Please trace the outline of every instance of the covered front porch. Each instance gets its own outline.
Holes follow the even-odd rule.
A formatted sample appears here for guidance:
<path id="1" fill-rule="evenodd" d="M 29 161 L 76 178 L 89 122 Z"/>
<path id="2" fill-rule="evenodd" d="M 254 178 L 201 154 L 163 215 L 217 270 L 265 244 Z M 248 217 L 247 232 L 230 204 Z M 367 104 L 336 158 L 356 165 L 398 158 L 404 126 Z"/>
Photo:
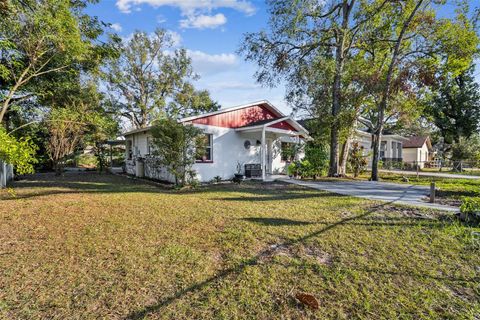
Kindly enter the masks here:
<path id="1" fill-rule="evenodd" d="M 245 137 L 246 141 L 254 140 L 260 148 L 260 161 L 259 165 L 261 173 L 254 178 L 259 178 L 264 181 L 274 181 L 275 179 L 287 177 L 287 167 L 288 163 L 282 156 L 282 147 L 286 144 L 302 144 L 307 139 L 311 139 L 305 129 L 297 122 L 289 117 L 283 117 L 283 118 L 260 121 L 235 129 L 241 136 Z M 299 154 L 297 158 L 302 158 L 304 154 Z"/>

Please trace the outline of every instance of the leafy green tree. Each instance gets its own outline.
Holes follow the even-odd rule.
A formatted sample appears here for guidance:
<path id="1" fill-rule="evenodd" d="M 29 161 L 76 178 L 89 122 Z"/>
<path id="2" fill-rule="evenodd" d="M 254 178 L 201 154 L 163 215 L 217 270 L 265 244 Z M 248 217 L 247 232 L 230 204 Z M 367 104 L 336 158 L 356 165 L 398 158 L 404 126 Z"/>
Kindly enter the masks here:
<path id="1" fill-rule="evenodd" d="M 121 115 L 129 120 L 134 128 L 146 127 L 155 120 L 167 116 L 179 116 L 214 110 L 218 109 L 218 105 L 210 100 L 208 92 L 204 91 L 195 91 L 188 81 L 199 78 L 194 72 L 189 58 L 185 49 L 174 49 L 174 43 L 169 33 L 162 29 L 158 29 L 152 34 L 138 31 L 133 34 L 131 38 L 118 45 L 119 59 L 113 59 L 104 72 L 109 84 L 108 88 L 111 94 L 111 99 Z M 173 101 L 169 106 L 168 101 Z"/>
<path id="2" fill-rule="evenodd" d="M 362 38 L 367 40 L 359 47 L 366 60 L 370 62 L 372 72 L 371 90 L 374 103 L 371 112 L 374 118 L 372 129 L 373 135 L 373 143 L 372 180 L 378 180 L 378 170 L 381 136 L 386 123 L 390 117 L 389 112 L 407 106 L 411 106 L 410 110 L 415 109 L 419 96 L 426 92 L 421 88 L 438 72 L 451 72 L 457 74 L 469 66 L 477 49 L 478 39 L 471 25 L 461 12 L 455 20 L 437 18 L 434 10 L 445 1 L 425 0 L 404 0 L 388 2 L 377 18 L 368 21 L 361 32 Z"/>
<path id="3" fill-rule="evenodd" d="M 104 25 L 95 17 L 91 17 L 83 12 L 87 4 L 96 0 L 81 0 L 77 1 L 61 0 L 38 1 L 34 0 L 10 1 L 2 2 L 0 13 L 0 124 L 5 127 L 11 138 L 16 138 L 16 145 L 22 145 L 22 137 L 31 136 L 30 142 L 38 145 L 40 154 L 36 153 L 38 158 L 47 153 L 43 148 L 48 137 L 47 126 L 39 124 L 45 117 L 49 118 L 51 108 L 62 104 L 62 100 L 69 96 L 73 88 L 77 88 L 82 80 L 95 73 L 102 60 L 112 53 L 111 46 L 98 40 L 104 31 Z M 24 153 L 33 155 L 27 147 Z M 35 163 L 36 159 L 31 159 L 30 163 Z"/>
<path id="4" fill-rule="evenodd" d="M 51 111 L 46 122 L 49 132 L 49 138 L 46 144 L 48 154 L 54 166 L 56 174 L 59 175 L 62 173 L 64 164 L 68 156 L 72 155 L 80 144 L 87 128 L 87 124 L 84 120 L 81 113 L 77 108 L 77 106 L 70 106 L 72 107 L 56 108 Z"/>
<path id="5" fill-rule="evenodd" d="M 270 32 L 263 31 L 246 35 L 240 50 L 245 56 L 247 60 L 256 62 L 259 66 L 259 70 L 256 75 L 259 82 L 272 86 L 277 85 L 280 79 L 286 80 L 290 93 L 294 93 L 304 103 L 316 110 L 328 104 L 328 121 L 330 128 L 330 149 L 329 172 L 330 176 L 338 175 L 340 130 L 341 126 L 341 114 L 343 110 L 343 97 L 342 84 L 346 65 L 351 57 L 359 40 L 358 32 L 364 23 L 374 17 L 388 1 L 330 0 L 326 1 L 308 0 L 268 0 L 270 16 Z M 317 83 L 321 82 L 324 86 L 317 88 L 313 85 L 304 85 L 312 82 Z M 318 116 L 318 112 L 312 111 L 313 115 Z M 325 109 L 321 108 L 323 114 Z"/>
<path id="6" fill-rule="evenodd" d="M 193 182 L 194 174 L 192 167 L 196 160 L 204 155 L 205 145 L 205 136 L 202 130 L 191 125 L 186 125 L 179 123 L 174 119 L 169 118 L 165 118 L 156 121 L 151 131 L 153 139 L 153 143 L 155 147 L 153 153 L 157 156 L 159 164 L 165 166 L 168 170 L 175 178 L 175 184 L 178 186 L 183 186 L 189 183 Z"/>
<path id="7" fill-rule="evenodd" d="M 432 120 L 435 125 L 440 131 L 445 143 L 450 144 L 459 143 L 462 137 L 468 139 L 480 129 L 480 85 L 475 81 L 474 74 L 474 68 L 473 66 L 468 70 L 456 76 L 450 75 L 442 79 L 438 88 L 433 94 L 431 102 L 426 109 L 426 113 Z"/>
<path id="8" fill-rule="evenodd" d="M 97 37 L 98 32 L 93 35 L 92 28 L 86 29 L 85 24 L 86 20 L 79 21 L 85 16 L 80 14 L 79 7 L 81 1 L 73 2 L 66 0 L 52 0 L 38 1 L 29 0 L 25 1 L 8 1 L 8 14 L 0 20 L 0 78 L 2 82 L 0 89 L 0 123 L 2 123 L 5 115 L 12 102 L 22 98 L 29 97 L 37 92 L 31 85 L 34 80 L 53 73 L 66 72 L 78 62 L 87 58 L 94 60 L 94 54 L 90 36 Z M 88 35 L 81 31 L 89 31 Z"/>
<path id="9" fill-rule="evenodd" d="M 14 166 L 17 173 L 22 174 L 33 173 L 34 169 L 33 165 L 37 162 L 35 158 L 36 149 L 37 149 L 36 145 L 32 143 L 30 139 L 26 138 L 16 139 L 7 133 L 4 128 L 0 126 L 0 162 L 5 162 Z"/>

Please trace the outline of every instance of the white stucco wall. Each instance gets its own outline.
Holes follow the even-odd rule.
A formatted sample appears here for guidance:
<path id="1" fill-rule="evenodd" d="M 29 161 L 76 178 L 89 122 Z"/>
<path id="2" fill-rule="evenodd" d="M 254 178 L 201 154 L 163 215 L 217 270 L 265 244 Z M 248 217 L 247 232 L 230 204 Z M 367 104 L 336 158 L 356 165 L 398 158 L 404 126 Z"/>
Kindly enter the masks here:
<path id="1" fill-rule="evenodd" d="M 245 164 L 261 164 L 261 148 L 256 142 L 261 140 L 261 132 L 250 133 L 244 132 L 238 132 L 233 129 L 228 128 L 197 124 L 196 127 L 201 128 L 204 132 L 213 136 L 213 150 L 212 162 L 198 163 L 194 164 L 193 168 L 197 173 L 197 177 L 200 181 L 205 182 L 211 181 L 214 177 L 219 176 L 224 180 L 231 179 L 237 171 L 237 162 L 241 164 L 243 174 Z M 298 138 L 281 136 L 270 132 L 266 132 L 266 139 L 271 140 L 272 174 L 286 173 L 286 163 L 281 160 L 281 142 L 298 142 Z M 151 137 L 148 132 L 141 132 L 126 136 L 126 140 L 131 140 L 133 150 L 137 150 L 137 155 L 134 151 L 134 156 L 144 157 L 147 153 L 147 137 Z M 127 173 L 134 174 L 134 169 L 132 166 L 134 161 L 127 161 Z M 248 150 L 244 146 L 246 140 L 250 141 L 251 146 Z M 156 179 L 158 177 L 150 175 L 147 169 L 145 175 L 150 178 Z M 128 149 L 125 156 L 128 156 Z"/>
<path id="2" fill-rule="evenodd" d="M 428 147 L 426 143 L 425 142 L 421 148 L 405 148 L 403 149 L 404 153 L 408 156 L 404 157 L 404 162 L 412 163 L 418 163 L 421 169 L 425 166 L 425 162 L 429 162 L 429 152 Z"/>
<path id="3" fill-rule="evenodd" d="M 418 160 L 418 149 L 416 148 L 403 148 L 403 161 L 408 163 L 412 163 Z"/>

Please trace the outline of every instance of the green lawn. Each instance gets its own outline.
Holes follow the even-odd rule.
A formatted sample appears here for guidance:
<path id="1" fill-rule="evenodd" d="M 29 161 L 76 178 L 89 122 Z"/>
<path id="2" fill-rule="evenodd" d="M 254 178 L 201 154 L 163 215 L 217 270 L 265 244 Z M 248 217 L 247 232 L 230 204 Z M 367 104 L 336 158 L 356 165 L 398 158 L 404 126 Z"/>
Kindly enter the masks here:
<path id="1" fill-rule="evenodd" d="M 417 178 L 416 176 L 404 175 L 408 178 L 408 182 L 403 181 L 403 176 L 398 174 L 382 173 L 380 175 L 382 181 L 388 182 L 405 183 L 424 185 L 429 185 L 433 180 L 436 184 L 436 188 L 438 188 L 437 197 L 453 204 L 459 205 L 463 197 L 480 197 L 480 179 L 462 179 L 448 178 L 430 177 L 420 176 Z M 362 175 L 363 178 L 367 178 L 367 175 Z"/>
<path id="2" fill-rule="evenodd" d="M 455 218 L 430 211 L 402 208 L 278 183 L 274 184 L 249 183 L 239 186 L 225 184 L 205 187 L 192 191 L 164 190 L 121 177 L 91 174 L 69 174 L 62 178 L 45 175 L 15 184 L 15 199 L 10 192 L 0 191 L 0 319 L 90 319 L 97 318 L 122 319 L 161 318 L 165 319 L 256 318 L 262 319 L 301 318 L 436 319 L 440 318 L 473 319 L 480 314 L 480 241 L 472 232 L 480 230 L 460 223 Z M 297 292 L 313 293 L 320 302 L 320 310 L 311 310 L 299 304 L 294 297 Z"/>

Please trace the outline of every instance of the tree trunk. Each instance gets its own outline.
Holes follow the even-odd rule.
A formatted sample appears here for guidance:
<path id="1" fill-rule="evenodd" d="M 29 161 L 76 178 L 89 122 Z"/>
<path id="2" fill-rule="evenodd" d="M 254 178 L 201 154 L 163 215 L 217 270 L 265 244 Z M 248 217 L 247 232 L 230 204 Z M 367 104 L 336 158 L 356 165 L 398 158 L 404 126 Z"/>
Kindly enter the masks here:
<path id="1" fill-rule="evenodd" d="M 356 1 L 352 0 L 349 4 L 348 0 L 343 0 L 342 7 L 342 22 L 341 29 L 337 31 L 337 39 L 335 54 L 335 71 L 332 92 L 332 120 L 330 142 L 330 154 L 329 171 L 328 176 L 338 176 L 339 172 L 339 160 L 338 149 L 339 144 L 338 142 L 340 126 L 338 116 L 341 111 L 341 81 L 345 62 L 346 34 L 349 29 L 349 23 L 351 11 Z"/>
<path id="2" fill-rule="evenodd" d="M 63 173 L 63 166 L 61 162 L 62 161 L 58 161 L 54 163 L 55 173 L 56 176 L 61 176 Z"/>
<path id="3" fill-rule="evenodd" d="M 377 124 L 374 133 L 373 145 L 374 149 L 372 164 L 372 168 L 371 181 L 378 181 L 378 167 L 381 137 L 385 119 L 385 112 L 390 98 L 392 82 L 393 82 L 393 74 L 398 57 L 400 53 L 400 48 L 407 30 L 414 17 L 424 0 L 418 0 L 418 1 L 415 7 L 404 24 L 396 41 L 391 61 L 390 63 L 385 81 L 381 100 L 378 106 L 378 114 Z"/>
<path id="4" fill-rule="evenodd" d="M 379 181 L 378 166 L 380 158 L 381 135 L 381 134 L 383 127 L 382 125 L 382 128 L 377 132 L 373 135 L 372 148 L 373 152 L 372 161 L 372 167 L 371 180 L 374 181 Z"/>
<path id="5" fill-rule="evenodd" d="M 342 147 L 340 162 L 339 174 L 342 176 L 346 176 L 347 168 L 347 164 L 350 147 L 350 137 L 348 137 L 344 143 Z"/>

